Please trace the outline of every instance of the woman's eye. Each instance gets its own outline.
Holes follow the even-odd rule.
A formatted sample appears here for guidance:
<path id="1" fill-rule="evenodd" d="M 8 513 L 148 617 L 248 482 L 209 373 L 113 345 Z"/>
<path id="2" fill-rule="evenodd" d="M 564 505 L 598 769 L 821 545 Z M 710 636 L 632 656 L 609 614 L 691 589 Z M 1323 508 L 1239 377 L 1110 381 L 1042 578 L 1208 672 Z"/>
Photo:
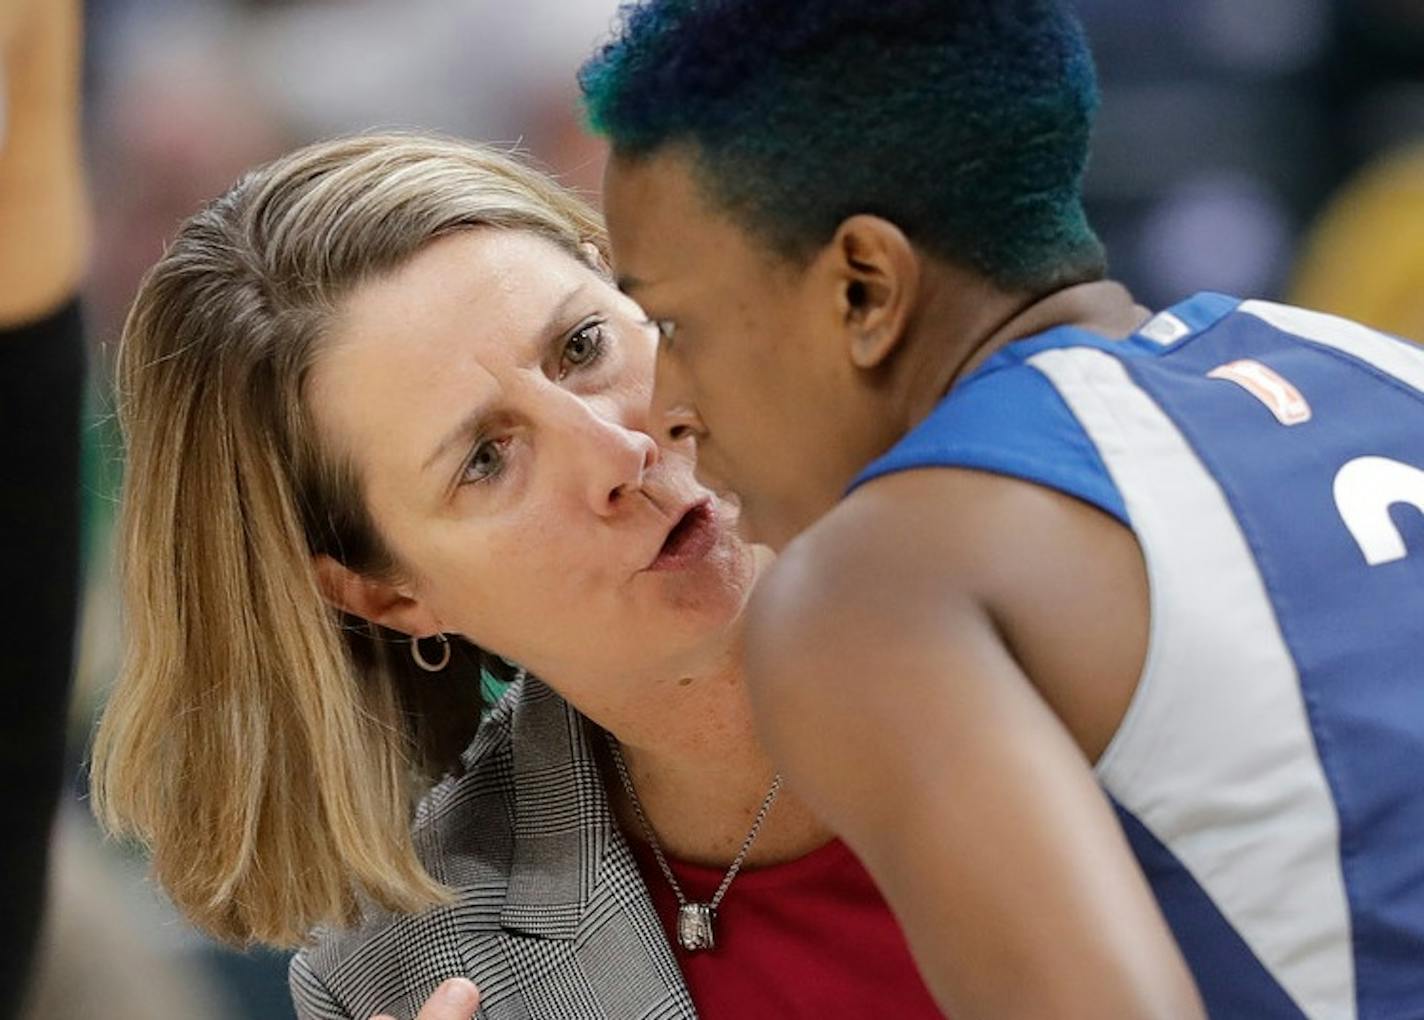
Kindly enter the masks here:
<path id="1" fill-rule="evenodd" d="M 603 352 L 606 342 L 606 336 L 602 323 L 593 323 L 579 329 L 568 338 L 563 350 L 560 377 L 564 374 L 567 367 L 577 368 L 586 366 L 598 360 Z"/>
<path id="2" fill-rule="evenodd" d="M 505 459 L 504 440 L 484 440 L 478 444 L 462 472 L 460 484 L 476 484 L 489 481 L 498 476 L 503 469 Z"/>

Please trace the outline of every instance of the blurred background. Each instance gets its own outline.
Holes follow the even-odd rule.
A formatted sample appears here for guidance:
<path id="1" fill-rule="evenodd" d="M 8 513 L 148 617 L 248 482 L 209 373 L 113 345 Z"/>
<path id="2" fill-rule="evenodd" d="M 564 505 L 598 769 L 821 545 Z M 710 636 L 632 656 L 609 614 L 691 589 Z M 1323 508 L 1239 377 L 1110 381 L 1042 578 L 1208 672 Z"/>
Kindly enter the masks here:
<path id="1" fill-rule="evenodd" d="M 140 996 L 143 1017 L 292 1018 L 281 955 L 224 951 L 183 926 L 147 881 L 142 860 L 120 847 L 100 843 L 83 802 L 86 744 L 120 650 L 108 537 L 120 460 L 104 387 L 108 358 L 139 278 L 180 221 L 246 169 L 304 141 L 361 128 L 404 126 L 431 128 L 520 147 L 571 185 L 595 195 L 605 153 L 579 126 L 574 70 L 614 16 L 614 0 L 88 0 L 85 127 L 97 238 L 86 298 L 95 372 L 84 454 L 87 576 L 70 750 L 72 785 L 61 811 L 50 941 L 66 955 L 47 959 L 36 1015 L 126 1015 L 116 1008 L 125 994 Z M 1090 212 L 1110 250 L 1114 272 L 1147 304 L 1159 308 L 1202 288 L 1297 301 L 1412 336 L 1424 337 L 1424 0 L 1077 0 L 1098 56 L 1104 99 L 1088 190 Z M 43 1004 L 71 979 L 64 960 L 77 955 L 102 973 L 103 1001 L 59 1014 Z"/>

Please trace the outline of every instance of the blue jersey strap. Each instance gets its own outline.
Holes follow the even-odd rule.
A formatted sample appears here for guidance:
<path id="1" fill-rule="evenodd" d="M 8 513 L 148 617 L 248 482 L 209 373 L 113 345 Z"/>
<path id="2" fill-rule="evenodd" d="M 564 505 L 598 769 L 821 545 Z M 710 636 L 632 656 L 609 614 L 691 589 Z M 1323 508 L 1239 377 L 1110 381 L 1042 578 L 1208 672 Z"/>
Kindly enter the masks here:
<path id="1" fill-rule="evenodd" d="M 895 472 L 934 467 L 968 468 L 1017 477 L 1066 492 L 1128 524 L 1126 508 L 1097 451 L 1051 383 L 1034 368 L 999 354 L 996 365 L 967 379 L 922 422 L 885 455 L 870 465 L 851 483 L 850 491 L 872 480 Z"/>
<path id="2" fill-rule="evenodd" d="M 1093 443 L 1052 384 L 1026 361 L 1044 350 L 1066 347 L 1093 347 L 1126 359 L 1159 357 L 1176 342 L 1210 328 L 1240 305 L 1237 298 L 1204 292 L 1178 304 L 1153 319 L 1140 333 L 1120 342 L 1080 329 L 1062 326 L 1008 345 L 959 383 L 925 420 L 904 436 L 889 452 L 866 467 L 851 483 L 848 492 L 872 480 L 895 472 L 934 467 L 967 468 L 1015 477 L 1067 493 L 1130 525 L 1124 501 Z"/>

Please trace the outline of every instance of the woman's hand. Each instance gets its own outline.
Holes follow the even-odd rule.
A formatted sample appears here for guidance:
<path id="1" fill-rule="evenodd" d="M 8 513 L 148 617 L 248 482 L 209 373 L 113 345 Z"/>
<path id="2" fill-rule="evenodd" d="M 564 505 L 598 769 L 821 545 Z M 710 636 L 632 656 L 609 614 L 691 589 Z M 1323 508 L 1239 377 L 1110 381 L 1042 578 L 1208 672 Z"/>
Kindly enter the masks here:
<path id="1" fill-rule="evenodd" d="M 479 992 L 475 985 L 465 978 L 453 978 L 442 983 L 424 1004 L 416 1020 L 470 1020 L 479 1005 Z M 394 1020 L 388 1016 L 376 1016 L 371 1020 Z"/>

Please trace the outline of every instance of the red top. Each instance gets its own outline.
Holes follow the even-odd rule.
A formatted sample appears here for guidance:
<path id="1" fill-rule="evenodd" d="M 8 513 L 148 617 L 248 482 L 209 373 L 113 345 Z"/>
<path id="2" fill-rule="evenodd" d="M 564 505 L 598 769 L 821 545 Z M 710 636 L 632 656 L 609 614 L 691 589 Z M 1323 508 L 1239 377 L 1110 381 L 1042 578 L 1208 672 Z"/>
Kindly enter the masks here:
<path id="1" fill-rule="evenodd" d="M 677 900 L 648 847 L 630 840 L 635 857 L 702 1020 L 825 1020 L 829 1017 L 893 1017 L 897 1020 L 943 1020 L 914 966 L 901 930 L 866 870 L 839 839 L 793 862 L 740 873 L 727 892 L 717 913 L 714 950 L 687 952 L 676 941 Z M 725 872 L 670 860 L 683 891 L 693 902 L 708 902 Z"/>

